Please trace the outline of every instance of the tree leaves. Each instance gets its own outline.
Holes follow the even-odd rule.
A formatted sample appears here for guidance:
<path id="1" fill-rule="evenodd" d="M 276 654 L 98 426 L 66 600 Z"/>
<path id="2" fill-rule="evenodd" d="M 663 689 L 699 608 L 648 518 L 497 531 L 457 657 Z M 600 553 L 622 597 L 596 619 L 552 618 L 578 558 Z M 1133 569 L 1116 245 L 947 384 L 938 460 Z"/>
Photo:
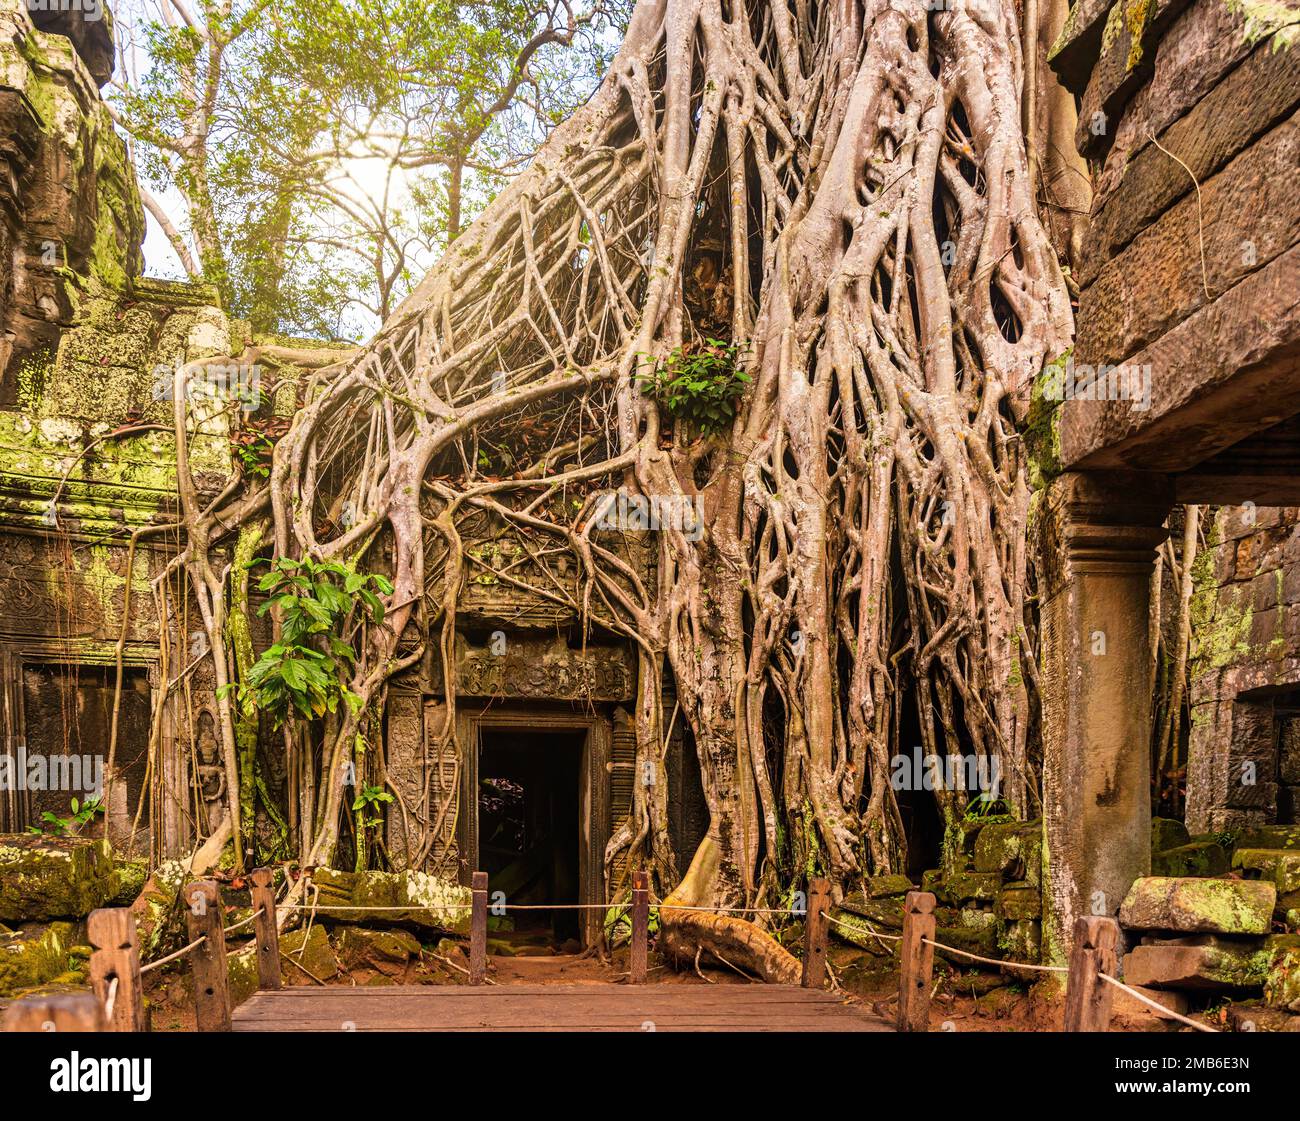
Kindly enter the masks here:
<path id="1" fill-rule="evenodd" d="M 278 558 L 256 587 L 268 596 L 258 615 L 279 611 L 281 639 L 263 652 L 251 669 L 239 695 L 246 713 L 266 711 L 278 726 L 294 716 L 310 720 L 337 711 L 341 699 L 354 709 L 357 698 L 345 687 L 358 655 L 348 637 L 364 624 L 378 625 L 384 620 L 386 608 L 381 597 L 393 595 L 393 584 L 381 574 L 361 573 L 345 563 Z"/>

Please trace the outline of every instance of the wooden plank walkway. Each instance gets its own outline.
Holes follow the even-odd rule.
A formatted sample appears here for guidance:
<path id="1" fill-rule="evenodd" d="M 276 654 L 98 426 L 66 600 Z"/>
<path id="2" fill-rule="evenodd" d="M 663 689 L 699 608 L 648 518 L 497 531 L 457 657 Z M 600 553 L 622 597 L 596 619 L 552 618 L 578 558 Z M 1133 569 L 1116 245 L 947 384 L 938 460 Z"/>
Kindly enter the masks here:
<path id="1" fill-rule="evenodd" d="M 714 986 L 682 984 L 637 986 L 610 984 L 512 985 L 491 986 L 292 987 L 276 991 L 260 991 L 232 1011 L 234 1032 L 412 1031 L 704 1031 L 890 1032 L 893 1026 L 864 1009 L 826 992 L 792 986 L 727 984 Z"/>

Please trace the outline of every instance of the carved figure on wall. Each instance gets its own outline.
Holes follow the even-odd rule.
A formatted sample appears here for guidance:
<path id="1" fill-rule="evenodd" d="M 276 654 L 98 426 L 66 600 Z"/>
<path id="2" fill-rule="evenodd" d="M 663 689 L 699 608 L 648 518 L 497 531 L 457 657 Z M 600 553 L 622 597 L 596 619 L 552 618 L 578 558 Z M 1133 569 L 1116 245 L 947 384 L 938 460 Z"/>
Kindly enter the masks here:
<path id="1" fill-rule="evenodd" d="M 203 826 L 210 836 L 219 826 L 225 814 L 226 782 L 225 770 L 221 764 L 220 749 L 215 735 L 212 715 L 205 712 L 200 714 L 195 749 L 197 757 L 197 783 L 204 816 Z"/>

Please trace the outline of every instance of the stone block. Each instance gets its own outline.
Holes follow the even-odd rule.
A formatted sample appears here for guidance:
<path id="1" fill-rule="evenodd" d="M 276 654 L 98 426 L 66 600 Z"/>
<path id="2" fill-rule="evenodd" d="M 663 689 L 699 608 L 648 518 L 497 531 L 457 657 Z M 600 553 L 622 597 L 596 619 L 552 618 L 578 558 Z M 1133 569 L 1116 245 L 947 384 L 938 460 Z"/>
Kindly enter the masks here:
<path id="1" fill-rule="evenodd" d="M 1263 824 L 1243 828 L 1237 835 L 1235 844 L 1237 848 L 1276 849 L 1300 851 L 1300 825 L 1285 825 Z"/>
<path id="2" fill-rule="evenodd" d="M 1001 876 L 997 873 L 963 872 L 945 877 L 942 884 L 941 892 L 946 901 L 956 904 L 972 902 L 994 902 L 1001 887 Z"/>
<path id="3" fill-rule="evenodd" d="M 64 918 L 83 918 L 92 910 L 107 904 L 119 891 L 119 879 L 113 864 L 110 847 L 106 840 L 78 837 L 58 837 L 30 834 L 0 835 L 0 921 L 39 921 Z"/>
<path id="4" fill-rule="evenodd" d="M 1039 961 L 1041 954 L 1041 923 L 1032 919 L 1022 919 L 1006 923 L 997 940 L 998 949 L 1004 957 L 1012 960 L 1035 963 Z"/>
<path id="5" fill-rule="evenodd" d="M 1136 880 L 1120 908 L 1119 919 L 1123 925 L 1133 929 L 1215 933 L 1236 935 L 1251 934 L 1267 934 L 1277 894 L 1274 885 L 1256 881 L 1154 877 L 1146 877 Z"/>
<path id="6" fill-rule="evenodd" d="M 469 929 L 471 892 L 469 888 L 440 877 L 414 870 L 399 872 L 348 872 L 319 867 L 313 874 L 313 883 L 319 890 L 319 905 L 340 908 L 323 913 L 335 922 L 357 922 L 378 921 L 467 935 Z M 396 908 L 387 912 L 366 912 L 369 907 Z"/>
<path id="7" fill-rule="evenodd" d="M 875 900 L 867 899 L 860 891 L 846 896 L 840 906 L 842 910 L 861 916 L 876 926 L 883 926 L 893 930 L 900 930 L 903 922 L 903 899 L 897 898 Z"/>
<path id="8" fill-rule="evenodd" d="M 1245 848 L 1238 847 L 1233 851 L 1232 868 L 1241 870 L 1249 879 L 1258 879 L 1273 883 L 1280 896 L 1300 889 L 1300 851 Z"/>
<path id="9" fill-rule="evenodd" d="M 1271 955 L 1262 940 L 1230 940 L 1210 935 L 1196 938 L 1147 943 L 1137 946 L 1124 957 L 1122 978 L 1127 984 L 1158 989 L 1227 990 L 1261 987 L 1267 978 Z"/>
<path id="10" fill-rule="evenodd" d="M 892 875 L 872 876 L 866 878 L 866 892 L 869 897 L 875 899 L 904 896 L 915 888 L 907 876 L 896 874 Z"/>
<path id="11" fill-rule="evenodd" d="M 70 952 L 74 938 L 75 924 L 68 922 L 56 922 L 48 924 L 26 924 L 19 930 L 0 932 L 0 996 L 12 996 L 24 990 L 41 985 L 64 973 L 69 967 Z"/>
<path id="12" fill-rule="evenodd" d="M 1221 875 L 1229 870 L 1228 855 L 1216 840 L 1193 842 L 1153 854 L 1151 869 L 1153 875 L 1165 877 L 1211 877 Z"/>
<path id="13" fill-rule="evenodd" d="M 1300 1014 L 1300 934 L 1272 936 L 1267 943 L 1271 955 L 1267 977 L 1264 983 L 1264 997 L 1266 1006 Z"/>
<path id="14" fill-rule="evenodd" d="M 1121 989 L 1114 989 L 1113 996 L 1112 1011 L 1114 1015 L 1139 1016 L 1154 1016 L 1173 1025 L 1179 1023 L 1166 1013 L 1153 1009 Z M 1188 1015 L 1191 1005 L 1191 998 L 1183 993 L 1175 991 L 1162 991 L 1134 985 L 1130 985 L 1144 996 L 1158 1003 L 1173 1012 Z"/>
<path id="15" fill-rule="evenodd" d="M 1152 853 L 1158 853 L 1187 844 L 1191 839 L 1187 828 L 1184 823 L 1175 819 L 1152 817 Z"/>
<path id="16" fill-rule="evenodd" d="M 412 934 L 403 930 L 375 930 L 352 926 L 347 926 L 335 931 L 335 939 L 340 959 L 346 968 L 368 966 L 389 975 L 400 974 L 411 959 L 420 957 L 422 947 Z"/>
<path id="17" fill-rule="evenodd" d="M 989 825 L 981 831 L 975 843 L 974 854 L 975 869 L 979 873 L 995 873 L 1008 880 L 1025 881 L 1036 886 L 1041 880 L 1042 824 L 1039 819 L 1035 821 Z"/>
<path id="18" fill-rule="evenodd" d="M 1042 902 L 1039 890 L 1025 883 L 1008 886 L 999 893 L 995 913 L 999 918 L 1009 921 L 1036 919 L 1041 918 Z"/>

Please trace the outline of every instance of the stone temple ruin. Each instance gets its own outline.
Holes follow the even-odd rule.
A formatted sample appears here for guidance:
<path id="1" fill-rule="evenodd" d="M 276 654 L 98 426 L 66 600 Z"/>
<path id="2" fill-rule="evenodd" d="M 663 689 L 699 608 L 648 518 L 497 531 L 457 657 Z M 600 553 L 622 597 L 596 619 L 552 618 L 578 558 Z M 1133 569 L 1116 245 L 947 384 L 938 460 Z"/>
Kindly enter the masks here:
<path id="1" fill-rule="evenodd" d="M 1275 946 L 1300 964 L 1300 196 L 1296 191 L 1300 70 L 1286 52 L 1243 36 L 1241 15 L 1217 0 L 1156 4 L 1135 23 L 1122 2 L 1077 0 L 1050 63 L 1079 106 L 1078 152 L 1095 167 L 1097 188 L 1074 277 L 1079 290 L 1074 368 L 1136 370 L 1117 392 L 1060 392 L 1039 414 L 1046 491 L 1036 529 L 1044 557 L 1042 600 L 1044 821 L 976 821 L 956 846 L 916 846 L 931 859 L 842 900 L 841 919 L 894 925 L 901 895 L 915 881 L 940 896 L 944 936 L 985 952 L 1027 961 L 1060 960 L 1077 914 L 1118 913 L 1130 933 L 1132 977 L 1163 992 L 1261 990 Z M 256 344 L 247 325 L 230 319 L 205 286 L 142 277 L 143 214 L 132 167 L 99 94 L 111 71 L 110 29 L 0 1 L 0 719 L 9 778 L 1 792 L 0 914 L 0 994 L 75 971 L 76 921 L 116 893 L 129 900 L 150 867 L 185 857 L 212 832 L 227 791 L 212 730 L 213 682 L 202 664 L 203 636 L 183 599 L 161 603 L 151 584 L 172 556 L 167 525 L 176 505 L 169 405 L 158 392 L 158 369 Z M 438 872 L 460 880 L 480 868 L 518 898 L 593 903 L 606 899 L 605 845 L 628 815 L 635 775 L 636 659 L 628 644 L 606 635 L 579 636 L 573 614 L 489 578 L 466 580 L 455 654 L 459 757 L 436 753 L 445 690 L 433 657 L 409 670 L 388 694 L 385 768 L 391 787 L 409 803 L 429 784 L 437 811 L 435 843 L 414 852 L 403 813 L 387 813 L 383 846 L 393 871 Z M 1191 502 L 1212 510 L 1193 594 L 1185 822 L 1151 820 L 1152 587 L 1156 553 L 1168 536 L 1171 508 Z M 46 812 L 67 813 L 68 792 L 28 777 L 52 761 L 108 772 L 102 844 L 19 837 Z M 675 725 L 667 761 L 674 848 L 690 853 L 708 824 L 693 744 Z M 255 747 L 263 792 L 256 830 L 267 851 L 290 851 L 292 786 L 270 733 Z M 216 495 L 231 475 L 232 413 L 215 408 L 192 446 L 204 493 Z M 1260 881 L 1239 928 L 1215 927 L 1190 880 Z M 262 368 L 253 410 L 262 420 L 291 415 L 303 361 Z M 74 852 L 73 888 L 14 887 L 42 849 Z M 553 919 L 552 937 L 590 945 L 601 937 L 599 912 L 583 920 Z M 487 534 L 473 545 L 502 569 L 525 563 L 508 539 Z M 1300 989 L 1270 980 L 1265 996 L 1279 1016 L 1300 1013 Z M 189 656 L 183 665 L 159 661 L 160 628 Z M 155 703 L 164 683 L 180 678 L 188 705 Z M 105 761 L 119 673 L 123 682 L 113 763 Z M 330 353 L 305 340 L 282 340 L 307 355 Z M 650 548 L 629 559 L 644 571 L 655 562 Z M 542 842 L 521 846 L 520 821 Z"/>

